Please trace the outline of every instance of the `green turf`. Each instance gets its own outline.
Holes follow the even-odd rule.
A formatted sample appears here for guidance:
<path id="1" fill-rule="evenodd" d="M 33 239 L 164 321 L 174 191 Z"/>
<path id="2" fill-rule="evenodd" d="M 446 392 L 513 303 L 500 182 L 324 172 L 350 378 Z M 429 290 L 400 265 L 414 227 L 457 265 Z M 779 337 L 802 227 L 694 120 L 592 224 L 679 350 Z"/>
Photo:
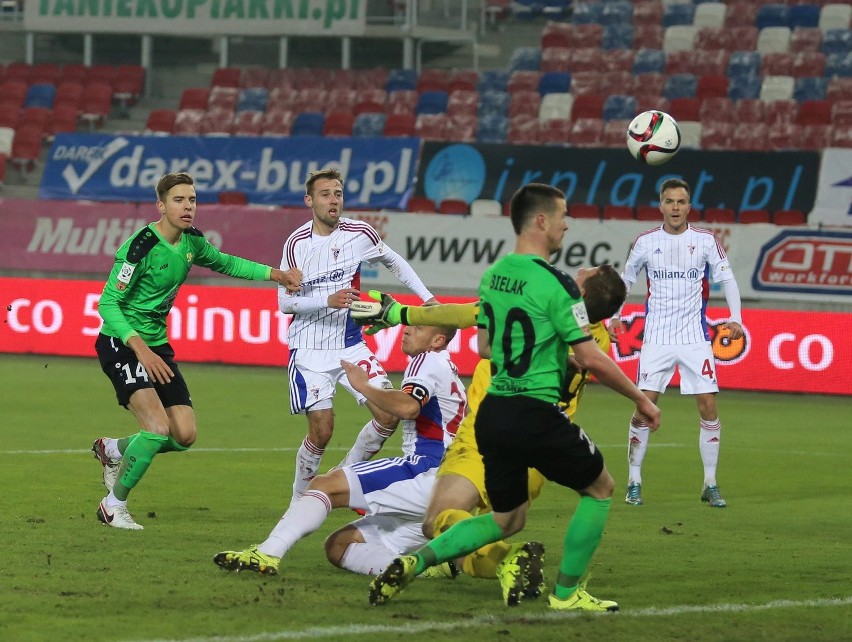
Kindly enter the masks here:
<path id="1" fill-rule="evenodd" d="M 701 467 L 697 447 L 697 416 L 692 400 L 671 393 L 662 398 L 663 425 L 653 438 L 644 469 L 644 507 L 622 504 L 626 465 L 625 434 L 631 405 L 598 385 L 590 388 L 580 410 L 580 422 L 602 449 L 618 485 L 607 531 L 593 564 L 590 592 L 621 603 L 619 615 L 573 617 L 550 613 L 542 599 L 511 610 L 502 607 L 496 583 L 462 577 L 455 581 L 419 580 L 385 608 L 367 605 L 368 578 L 337 570 L 325 561 L 321 545 L 326 534 L 355 517 L 349 510 L 335 511 L 320 531 L 300 542 L 282 564 L 282 576 L 271 578 L 223 573 L 210 561 L 217 551 L 261 542 L 289 503 L 295 449 L 305 434 L 304 418 L 289 416 L 284 371 L 272 369 L 184 365 L 199 419 L 199 439 L 190 453 L 159 456 L 131 498 L 131 509 L 146 530 L 129 533 L 102 527 L 94 514 L 103 493 L 99 468 L 87 448 L 100 435 L 122 436 L 134 432 L 130 415 L 115 404 L 111 387 L 94 360 L 5 356 L 0 356 L 3 420 L 0 426 L 0 525 L 5 563 L 0 579 L 0 640 L 258 640 L 297 639 L 520 640 L 852 640 L 852 566 L 848 398 L 724 392 L 718 401 L 724 427 L 719 482 L 730 507 L 714 510 L 700 503 Z M 577 500 L 571 491 L 549 485 L 531 510 L 525 538 L 542 540 L 548 548 L 548 581 L 555 577 L 564 529 Z M 336 465 L 366 417 L 345 393 L 337 397 L 337 429 L 323 467 Z"/>

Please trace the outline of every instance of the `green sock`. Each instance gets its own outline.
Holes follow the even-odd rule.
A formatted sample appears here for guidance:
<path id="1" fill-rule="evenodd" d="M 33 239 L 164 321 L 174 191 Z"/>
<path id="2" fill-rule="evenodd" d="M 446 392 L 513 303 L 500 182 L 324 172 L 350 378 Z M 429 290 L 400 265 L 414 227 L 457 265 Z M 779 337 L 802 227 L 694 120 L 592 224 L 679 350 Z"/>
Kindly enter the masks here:
<path id="1" fill-rule="evenodd" d="M 563 555 L 555 588 L 555 594 L 558 599 L 566 599 L 575 591 L 582 576 L 586 573 L 592 557 L 601 540 L 610 508 L 611 499 L 596 499 L 585 495 L 580 500 L 565 535 Z"/>
<path id="2" fill-rule="evenodd" d="M 128 445 L 123 457 L 119 472 L 119 477 L 113 489 L 113 493 L 117 499 L 124 501 L 133 487 L 137 484 L 147 470 L 162 444 L 168 440 L 166 436 L 144 431 L 140 431 Z"/>
<path id="3" fill-rule="evenodd" d="M 165 442 L 161 444 L 160 449 L 157 453 L 176 452 L 182 452 L 187 450 L 190 448 L 187 446 L 183 446 L 178 442 L 170 435 Z"/>
<path id="4" fill-rule="evenodd" d="M 492 512 L 460 521 L 416 552 L 417 564 L 416 573 L 420 573 L 426 568 L 467 555 L 485 545 L 500 540 L 503 533 L 494 520 Z"/>
<path id="5" fill-rule="evenodd" d="M 139 433 L 123 438 L 117 439 L 117 448 L 119 452 L 123 456 L 129 444 Z"/>

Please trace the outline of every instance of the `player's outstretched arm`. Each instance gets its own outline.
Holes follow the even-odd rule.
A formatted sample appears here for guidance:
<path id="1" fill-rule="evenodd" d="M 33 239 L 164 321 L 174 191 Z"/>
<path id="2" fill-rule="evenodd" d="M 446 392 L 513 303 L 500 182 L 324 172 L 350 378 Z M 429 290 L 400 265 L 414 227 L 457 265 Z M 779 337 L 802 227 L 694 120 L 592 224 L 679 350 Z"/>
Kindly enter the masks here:
<path id="1" fill-rule="evenodd" d="M 407 307 L 396 301 L 391 295 L 375 290 L 370 290 L 367 295 L 376 302 L 364 301 L 354 301 L 351 306 L 351 316 L 356 325 L 372 326 L 365 331 L 366 335 L 371 335 L 383 329 L 398 325 L 402 322 L 402 309 Z"/>
<path id="2" fill-rule="evenodd" d="M 356 324 L 374 326 L 365 333 L 372 334 L 379 330 L 399 324 L 410 325 L 433 325 L 466 328 L 476 325 L 478 310 L 478 302 L 460 304 L 446 304 L 413 306 L 403 305 L 394 300 L 390 295 L 372 289 L 368 295 L 378 303 L 364 301 L 352 304 L 352 317 Z"/>
<path id="3" fill-rule="evenodd" d="M 358 366 L 345 360 L 341 360 L 341 365 L 351 386 L 366 397 L 369 401 L 384 411 L 402 419 L 414 419 L 419 415 L 421 407 L 417 400 L 412 396 L 400 390 L 383 389 L 370 385 L 367 373 Z"/>
<path id="4" fill-rule="evenodd" d="M 280 269 L 272 268 L 269 279 L 284 286 L 288 292 L 294 293 L 299 291 L 301 288 L 302 272 L 297 268 L 291 268 L 285 271 Z"/>

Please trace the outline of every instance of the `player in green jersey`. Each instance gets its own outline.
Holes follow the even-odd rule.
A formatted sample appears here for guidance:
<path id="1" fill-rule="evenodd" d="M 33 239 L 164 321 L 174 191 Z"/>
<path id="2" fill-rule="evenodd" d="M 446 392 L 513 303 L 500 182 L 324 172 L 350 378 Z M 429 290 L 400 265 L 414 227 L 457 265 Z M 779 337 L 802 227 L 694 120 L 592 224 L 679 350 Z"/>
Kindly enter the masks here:
<path id="1" fill-rule="evenodd" d="M 654 430 L 659 424 L 659 410 L 592 341 L 585 304 L 575 281 L 547 261 L 560 247 L 567 227 L 565 195 L 550 185 L 531 183 L 518 190 L 511 199 L 511 221 L 517 237 L 514 252 L 499 260 L 483 276 L 479 290 L 478 345 L 480 357 L 491 359 L 495 372 L 475 422 L 475 432 L 485 469 L 485 485 L 493 511 L 457 523 L 414 554 L 396 558 L 371 585 L 370 600 L 374 605 L 387 602 L 426 568 L 470 553 L 482 546 L 513 535 L 524 528 L 528 506 L 528 468 L 537 468 L 547 479 L 577 491 L 582 496 L 565 535 L 562 561 L 549 606 L 558 610 L 617 611 L 618 603 L 597 599 L 587 593 L 582 579 L 602 536 L 609 511 L 614 484 L 596 445 L 556 406 L 566 378 L 566 353 L 569 345 L 579 366 L 589 370 L 602 382 L 636 403 L 636 410 Z M 611 295 L 624 297 L 623 291 Z"/>
<path id="2" fill-rule="evenodd" d="M 192 265 L 197 264 L 237 278 L 274 281 L 294 291 L 300 289 L 301 273 L 297 270 L 284 271 L 220 252 L 193 225 L 196 212 L 196 194 L 192 177 L 184 172 L 164 175 L 155 187 L 160 220 L 139 230 L 117 250 L 114 265 L 100 298 L 99 311 L 104 323 L 96 342 L 96 350 L 103 370 L 113 383 L 118 403 L 132 412 L 140 427 L 139 433 L 120 439 L 98 438 L 91 448 L 103 466 L 103 478 L 109 494 L 98 504 L 97 517 L 104 524 L 122 529 L 142 530 L 127 510 L 127 496 L 144 474 L 156 453 L 187 450 L 196 439 L 196 422 L 188 388 L 174 360 L 174 351 L 168 342 L 166 320 L 179 288 L 186 279 Z"/>

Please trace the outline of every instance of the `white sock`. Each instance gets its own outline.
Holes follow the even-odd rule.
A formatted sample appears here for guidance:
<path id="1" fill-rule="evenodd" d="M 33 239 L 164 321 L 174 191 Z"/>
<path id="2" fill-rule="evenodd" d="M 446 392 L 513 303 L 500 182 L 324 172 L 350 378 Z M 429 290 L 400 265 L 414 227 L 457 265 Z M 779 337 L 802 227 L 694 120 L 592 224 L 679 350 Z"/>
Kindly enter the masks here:
<path id="1" fill-rule="evenodd" d="M 721 425 L 719 418 L 715 420 L 709 421 L 702 419 L 700 423 L 699 448 L 704 468 L 704 486 L 712 485 L 716 485 L 716 473 L 719 454 Z"/>
<path id="2" fill-rule="evenodd" d="M 307 490 L 301 498 L 293 502 L 274 528 L 266 540 L 258 546 L 258 550 L 267 555 L 281 558 L 298 541 L 305 536 L 317 530 L 324 522 L 332 509 L 329 497 L 321 491 L 315 490 Z"/>
<path id="3" fill-rule="evenodd" d="M 362 461 L 366 461 L 372 458 L 382 447 L 384 443 L 395 431 L 395 426 L 389 429 L 380 425 L 373 419 L 363 426 L 350 450 L 338 466 L 338 468 Z"/>
<path id="4" fill-rule="evenodd" d="M 319 469 L 320 464 L 324 449 L 316 446 L 306 436 L 297 452 L 296 461 L 296 473 L 293 488 L 293 492 L 292 501 L 302 497 L 310 482 L 316 475 Z"/>
<path id="5" fill-rule="evenodd" d="M 365 543 L 353 543 L 348 546 L 340 561 L 340 567 L 355 573 L 370 575 L 377 575 L 383 572 L 397 555 L 379 543 L 367 542 Z"/>
<path id="6" fill-rule="evenodd" d="M 629 472 L 629 483 L 642 484 L 641 468 L 648 445 L 650 432 L 647 424 L 632 417 L 629 428 L 628 454 Z"/>
<path id="7" fill-rule="evenodd" d="M 104 443 L 104 451 L 107 456 L 111 459 L 115 460 L 119 460 L 123 457 L 117 446 L 118 440 L 114 438 L 107 438 Z"/>
<path id="8" fill-rule="evenodd" d="M 118 500 L 111 490 L 105 499 L 104 502 L 108 507 L 125 506 L 127 505 L 127 500 Z"/>

